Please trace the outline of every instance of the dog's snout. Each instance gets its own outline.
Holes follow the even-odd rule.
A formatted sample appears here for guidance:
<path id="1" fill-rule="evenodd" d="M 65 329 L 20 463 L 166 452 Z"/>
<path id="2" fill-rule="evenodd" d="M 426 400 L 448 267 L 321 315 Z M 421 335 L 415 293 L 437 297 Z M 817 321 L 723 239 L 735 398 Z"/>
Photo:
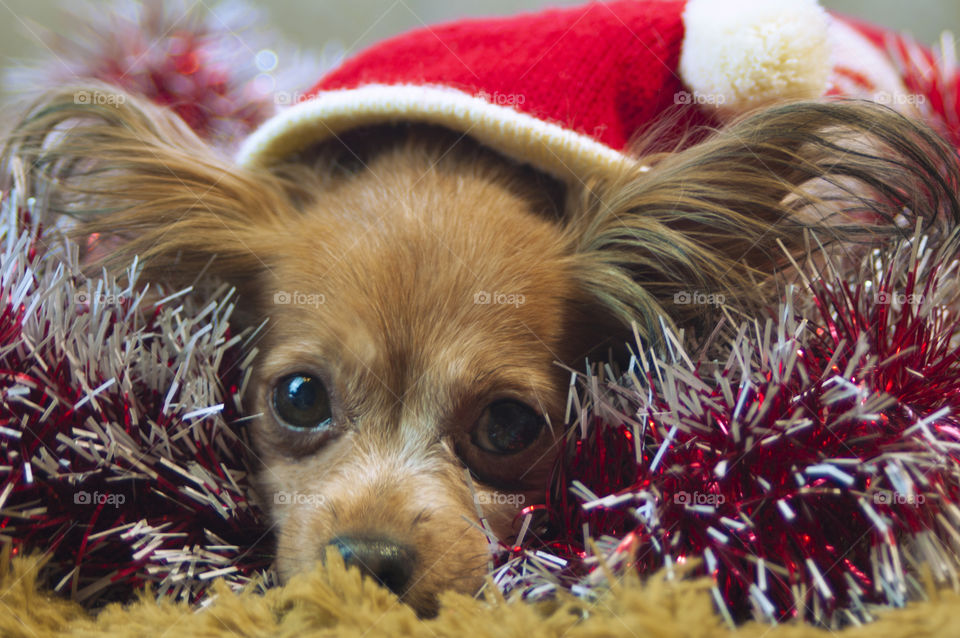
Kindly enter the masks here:
<path id="1" fill-rule="evenodd" d="M 330 544 L 337 548 L 347 566 L 355 565 L 363 572 L 375 578 L 383 585 L 399 596 L 405 592 L 414 570 L 415 562 L 415 551 L 409 547 L 383 537 L 341 536 L 333 539 Z"/>

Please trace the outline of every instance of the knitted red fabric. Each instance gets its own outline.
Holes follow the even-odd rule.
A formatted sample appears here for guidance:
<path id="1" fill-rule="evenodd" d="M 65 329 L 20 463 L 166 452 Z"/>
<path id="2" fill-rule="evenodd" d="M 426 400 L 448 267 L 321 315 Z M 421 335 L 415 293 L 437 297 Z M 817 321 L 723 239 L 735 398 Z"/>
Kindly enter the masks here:
<path id="1" fill-rule="evenodd" d="M 813 0 L 738 0 L 728 5 L 714 0 L 618 0 L 505 18 L 466 20 L 416 30 L 383 42 L 353 57 L 321 80 L 290 107 L 267 122 L 244 142 L 237 159 L 244 165 L 267 165 L 303 148 L 355 127 L 399 121 L 431 123 L 467 133 L 494 149 L 565 179 L 578 180 L 597 169 L 618 171 L 630 158 L 623 152 L 631 140 L 670 110 L 677 131 L 704 124 L 720 124 L 744 111 L 785 98 L 833 95 L 877 100 L 911 115 L 924 116 L 960 146 L 960 117 L 956 69 L 937 62 L 932 52 L 895 34 L 845 18 L 827 15 Z"/>
<path id="2" fill-rule="evenodd" d="M 441 85 L 479 96 L 586 135 L 616 150 L 623 150 L 632 135 L 674 102 L 675 95 L 685 89 L 676 71 L 684 33 L 682 18 L 685 0 L 654 2 L 626 0 L 499 19 L 468 20 L 417 30 L 385 41 L 359 54 L 315 85 L 308 94 L 373 84 Z"/>

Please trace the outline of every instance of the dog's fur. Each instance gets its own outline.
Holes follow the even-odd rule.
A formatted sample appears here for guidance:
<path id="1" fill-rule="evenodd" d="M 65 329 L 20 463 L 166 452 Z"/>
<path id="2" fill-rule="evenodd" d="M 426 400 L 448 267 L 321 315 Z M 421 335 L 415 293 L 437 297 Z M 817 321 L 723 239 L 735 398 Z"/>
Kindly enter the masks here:
<path id="1" fill-rule="evenodd" d="M 663 324 L 702 334 L 713 328 L 717 309 L 673 303 L 677 291 L 723 295 L 728 309 L 752 313 L 770 303 L 790 275 L 788 258 L 809 254 L 809 231 L 838 255 L 913 229 L 916 218 L 933 233 L 956 223 L 958 173 L 955 150 L 924 126 L 878 105 L 849 102 L 780 104 L 755 113 L 674 153 L 648 153 L 642 139 L 635 148 L 645 165 L 616 176 L 584 175 L 581 183 L 561 184 L 459 134 L 419 125 L 371 127 L 307 151 L 268 172 L 238 167 L 212 150 L 171 113 L 129 95 L 118 106 L 74 105 L 72 86 L 45 97 L 32 107 L 7 140 L 5 161 L 23 161 L 35 190 L 77 221 L 78 238 L 99 237 L 86 256 L 92 267 L 122 265 L 139 254 L 149 279 L 178 287 L 192 282 L 202 270 L 237 285 L 247 322 L 269 317 L 248 398 L 262 493 L 276 525 L 278 566 L 285 577 L 321 558 L 325 546 L 341 535 L 377 535 L 409 548 L 414 574 L 397 592 L 423 614 L 433 611 L 437 592 L 447 588 L 474 593 L 482 583 L 488 562 L 488 538 L 479 530 L 477 500 L 495 533 L 505 540 L 515 533 L 517 509 L 544 494 L 562 429 L 570 373 L 557 364 L 581 368 L 585 357 L 621 351 L 636 331 L 645 347 L 657 351 Z M 332 401 L 333 424 L 321 433 L 296 432 L 279 424 L 270 399 L 277 380 L 303 370 L 323 380 Z M 487 404 L 502 397 L 523 401 L 545 417 L 547 425 L 529 447 L 508 456 L 485 451 L 475 444 L 475 427 Z M 313 494 L 311 505 L 274 503 L 273 493 Z M 275 304 L 280 291 L 314 295 L 312 304 Z M 476 303 L 483 293 L 500 293 L 513 304 Z M 660 140 L 670 124 L 650 132 L 644 140 Z M 514 494 L 507 504 L 491 493 Z"/>

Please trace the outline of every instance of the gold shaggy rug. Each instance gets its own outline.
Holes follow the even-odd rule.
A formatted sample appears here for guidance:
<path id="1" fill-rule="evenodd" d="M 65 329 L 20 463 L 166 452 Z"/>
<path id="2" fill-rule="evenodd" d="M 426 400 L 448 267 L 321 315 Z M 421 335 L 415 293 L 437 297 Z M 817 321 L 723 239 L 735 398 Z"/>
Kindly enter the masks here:
<path id="1" fill-rule="evenodd" d="M 37 586 L 37 557 L 9 559 L 8 553 L 0 566 L 0 637 L 29 638 L 60 636 L 174 637 L 269 636 L 305 638 L 327 636 L 366 638 L 413 636 L 419 637 L 578 638 L 609 636 L 665 638 L 755 637 L 764 638 L 838 637 L 843 638 L 954 638 L 960 635 L 960 595 L 953 591 L 928 588 L 930 599 L 909 604 L 905 609 L 878 609 L 876 622 L 833 632 L 802 624 L 769 625 L 753 622 L 731 629 L 715 611 L 708 580 L 667 581 L 658 574 L 641 583 L 635 576 L 628 576 L 593 604 L 573 600 L 532 604 L 491 599 L 481 600 L 448 592 L 442 597 L 438 617 L 422 621 L 392 594 L 352 569 L 346 571 L 336 555 L 330 554 L 328 565 L 294 578 L 288 585 L 260 594 L 249 592 L 236 593 L 218 583 L 212 603 L 196 612 L 186 604 L 154 599 L 148 593 L 130 605 L 113 604 L 94 614 Z"/>

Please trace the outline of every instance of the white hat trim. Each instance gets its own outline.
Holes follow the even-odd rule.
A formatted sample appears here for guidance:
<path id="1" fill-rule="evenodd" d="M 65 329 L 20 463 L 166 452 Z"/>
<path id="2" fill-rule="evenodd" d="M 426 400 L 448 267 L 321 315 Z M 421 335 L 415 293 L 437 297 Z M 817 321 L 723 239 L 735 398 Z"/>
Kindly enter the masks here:
<path id="1" fill-rule="evenodd" d="M 564 180 L 582 180 L 587 173 L 620 171 L 636 164 L 633 159 L 585 135 L 539 119 L 508 106 L 490 103 L 487 99 L 444 86 L 372 84 L 352 89 L 323 91 L 282 111 L 264 123 L 244 141 L 236 157 L 237 163 L 249 167 L 268 166 L 283 160 L 286 156 L 357 127 L 403 121 L 436 124 L 467 134 L 505 155 L 530 164 Z"/>

